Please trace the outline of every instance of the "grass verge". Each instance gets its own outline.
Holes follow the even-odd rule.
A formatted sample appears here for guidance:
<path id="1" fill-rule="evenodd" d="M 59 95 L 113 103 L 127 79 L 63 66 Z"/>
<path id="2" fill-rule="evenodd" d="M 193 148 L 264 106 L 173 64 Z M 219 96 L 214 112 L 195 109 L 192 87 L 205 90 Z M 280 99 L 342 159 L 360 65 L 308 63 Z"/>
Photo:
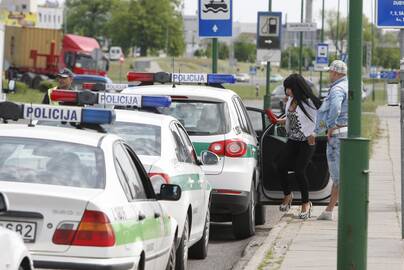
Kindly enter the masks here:
<path id="1" fill-rule="evenodd" d="M 25 103 L 41 103 L 43 99 L 44 93 L 43 93 L 38 90 L 28 88 L 24 83 L 18 82 L 16 84 L 16 93 L 8 93 L 7 96 L 7 100 L 9 101 Z"/>

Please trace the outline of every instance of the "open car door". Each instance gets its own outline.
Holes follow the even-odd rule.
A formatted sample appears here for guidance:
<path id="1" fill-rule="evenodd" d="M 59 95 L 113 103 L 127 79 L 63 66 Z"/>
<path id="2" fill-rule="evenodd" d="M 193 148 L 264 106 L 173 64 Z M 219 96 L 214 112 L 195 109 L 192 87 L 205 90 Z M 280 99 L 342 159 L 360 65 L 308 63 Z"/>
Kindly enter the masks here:
<path id="1" fill-rule="evenodd" d="M 277 124 L 271 124 L 264 110 L 246 107 L 248 112 L 253 126 L 256 131 L 260 147 L 260 180 L 261 186 L 259 190 L 259 201 L 263 204 L 279 204 L 284 196 L 281 188 L 281 180 L 277 170 L 279 161 L 286 148 L 287 136 L 285 128 Z M 313 204 L 322 205 L 328 203 L 332 185 L 329 173 L 326 155 L 327 136 L 320 136 L 316 138 L 316 149 L 312 159 L 308 167 L 307 172 L 309 183 L 309 197 Z M 289 172 L 289 178 L 294 195 L 294 203 L 298 204 L 301 200 L 301 196 L 298 184 L 295 178 L 295 175 L 291 168 Z"/>

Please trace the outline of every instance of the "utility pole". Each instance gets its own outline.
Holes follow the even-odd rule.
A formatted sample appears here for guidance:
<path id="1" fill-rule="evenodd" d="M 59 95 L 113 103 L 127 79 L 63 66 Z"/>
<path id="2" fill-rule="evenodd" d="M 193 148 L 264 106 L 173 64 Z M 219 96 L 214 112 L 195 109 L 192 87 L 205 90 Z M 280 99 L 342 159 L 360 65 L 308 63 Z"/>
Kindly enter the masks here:
<path id="1" fill-rule="evenodd" d="M 321 37 L 321 43 L 324 43 L 324 23 L 325 5 L 325 0 L 322 0 L 322 20 Z M 319 97 L 321 97 L 322 81 L 323 76 L 323 72 L 321 70 L 320 72 L 319 90 Z M 338 18 L 337 20 L 337 28 L 338 26 Z M 338 35 L 338 29 L 337 31 L 337 37 Z"/>
<path id="2" fill-rule="evenodd" d="M 266 93 L 264 97 L 264 109 L 270 109 L 271 107 L 271 103 L 270 84 L 270 80 L 271 66 L 271 62 L 269 61 L 267 61 L 266 74 Z M 269 12 L 273 11 L 272 10 L 272 0 L 269 0 L 268 9 Z"/>
<path id="3" fill-rule="evenodd" d="M 212 73 L 217 73 L 218 71 L 218 38 L 213 38 L 212 41 Z"/>
<path id="4" fill-rule="evenodd" d="M 300 32 L 300 43 L 299 60 L 299 73 L 301 76 L 302 72 L 302 65 L 303 45 L 303 32 Z M 303 23 L 303 14 L 304 4 L 304 0 L 301 0 L 301 23 Z"/>
<path id="5" fill-rule="evenodd" d="M 367 264 L 368 209 L 369 171 L 369 140 L 361 137 L 361 95 L 363 48 L 363 31 L 362 27 L 363 11 L 363 0 L 357 0 L 353 1 L 349 1 L 349 24 L 348 51 L 349 55 L 348 60 L 348 79 L 349 85 L 348 104 L 348 138 L 341 139 L 341 152 L 340 167 L 341 171 L 340 180 L 339 212 L 338 225 L 338 242 L 337 265 L 338 270 L 354 269 L 359 270 L 366 270 Z"/>

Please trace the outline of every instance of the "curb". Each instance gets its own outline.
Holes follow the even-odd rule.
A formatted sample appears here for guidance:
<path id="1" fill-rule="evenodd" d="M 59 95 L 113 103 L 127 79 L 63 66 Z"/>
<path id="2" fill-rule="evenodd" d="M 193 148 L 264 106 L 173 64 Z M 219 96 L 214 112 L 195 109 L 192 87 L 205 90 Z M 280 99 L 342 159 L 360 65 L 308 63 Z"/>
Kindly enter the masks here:
<path id="1" fill-rule="evenodd" d="M 284 220 L 281 220 L 278 224 L 273 227 L 266 238 L 263 243 L 260 247 L 255 253 L 255 255 L 249 260 L 247 264 L 244 268 L 244 270 L 256 270 L 264 260 L 267 253 L 274 245 L 276 240 L 281 232 L 288 224 L 288 222 Z"/>

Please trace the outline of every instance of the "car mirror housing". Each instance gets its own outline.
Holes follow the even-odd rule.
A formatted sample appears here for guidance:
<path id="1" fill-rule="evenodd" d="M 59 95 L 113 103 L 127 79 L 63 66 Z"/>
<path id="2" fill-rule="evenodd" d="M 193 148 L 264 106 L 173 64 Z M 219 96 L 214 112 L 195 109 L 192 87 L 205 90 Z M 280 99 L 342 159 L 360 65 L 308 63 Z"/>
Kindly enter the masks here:
<path id="1" fill-rule="evenodd" d="M 160 188 L 160 192 L 161 193 L 157 194 L 158 201 L 159 200 L 178 201 L 181 197 L 181 195 L 182 191 L 180 186 L 179 185 L 167 184 L 162 184 Z"/>
<path id="2" fill-rule="evenodd" d="M 206 151 L 206 150 L 201 152 L 201 161 L 203 165 L 214 165 L 218 164 L 219 160 L 219 156 L 214 153 L 210 151 Z"/>
<path id="3" fill-rule="evenodd" d="M 0 214 L 4 213 L 8 211 L 8 201 L 6 196 L 4 195 L 6 194 L 0 193 Z"/>

